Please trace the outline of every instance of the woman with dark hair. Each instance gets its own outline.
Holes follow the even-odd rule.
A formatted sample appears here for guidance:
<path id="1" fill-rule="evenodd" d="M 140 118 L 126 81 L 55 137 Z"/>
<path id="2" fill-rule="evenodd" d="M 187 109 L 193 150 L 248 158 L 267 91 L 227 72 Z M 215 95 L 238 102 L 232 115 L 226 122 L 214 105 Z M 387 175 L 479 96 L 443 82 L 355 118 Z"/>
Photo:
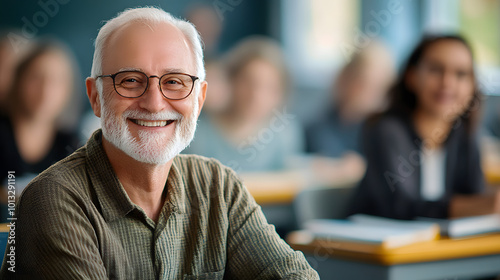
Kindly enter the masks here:
<path id="1" fill-rule="evenodd" d="M 0 116 L 0 178 L 1 202 L 5 204 L 5 197 L 8 172 L 13 171 L 16 178 L 16 195 L 20 195 L 23 188 L 31 179 L 57 161 L 68 155 L 78 147 L 78 139 L 72 131 L 64 130 L 62 124 L 71 118 L 63 113 L 75 90 L 76 74 L 75 64 L 71 54 L 64 45 L 54 41 L 44 41 L 36 44 L 18 65 L 13 77 L 13 84 L 6 101 L 5 115 Z M 4 220 L 7 210 L 3 209 L 0 214 L 0 219 Z M 71 114 L 75 114 L 75 108 L 68 108 L 72 110 Z"/>
<path id="2" fill-rule="evenodd" d="M 482 195 L 485 187 L 475 130 L 481 96 L 476 81 L 472 52 L 468 43 L 461 36 L 435 36 L 424 38 L 411 55 L 399 79 L 390 92 L 390 104 L 387 111 L 368 120 L 363 131 L 363 146 L 367 162 L 367 171 L 356 191 L 351 205 L 350 214 L 361 213 L 399 219 L 412 219 L 416 217 L 446 218 L 456 216 L 478 215 L 499 211 L 500 194 L 489 196 Z"/>

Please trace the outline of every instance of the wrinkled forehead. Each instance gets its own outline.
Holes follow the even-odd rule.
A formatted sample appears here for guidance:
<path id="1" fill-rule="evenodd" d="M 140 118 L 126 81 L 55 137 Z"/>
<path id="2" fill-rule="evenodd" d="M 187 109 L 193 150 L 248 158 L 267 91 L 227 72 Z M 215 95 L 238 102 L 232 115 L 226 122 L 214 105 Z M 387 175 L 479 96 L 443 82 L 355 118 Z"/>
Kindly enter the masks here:
<path id="1" fill-rule="evenodd" d="M 114 31 L 106 41 L 103 51 L 103 58 L 102 63 L 103 73 L 108 74 L 116 72 L 122 69 L 141 69 L 151 75 L 157 75 L 162 74 L 163 69 L 178 69 L 189 74 L 196 74 L 195 57 L 191 47 L 184 33 L 175 26 L 169 23 L 159 23 L 139 21 L 134 21 L 126 24 Z"/>

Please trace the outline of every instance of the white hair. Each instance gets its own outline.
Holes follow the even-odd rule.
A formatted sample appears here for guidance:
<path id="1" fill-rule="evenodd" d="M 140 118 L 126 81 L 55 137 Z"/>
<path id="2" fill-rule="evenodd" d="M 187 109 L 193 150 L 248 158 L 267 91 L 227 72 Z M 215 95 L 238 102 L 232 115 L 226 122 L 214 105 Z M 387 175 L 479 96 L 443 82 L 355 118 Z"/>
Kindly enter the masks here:
<path id="1" fill-rule="evenodd" d="M 173 16 L 169 13 L 159 8 L 151 7 L 143 7 L 141 8 L 137 8 L 127 9 L 105 23 L 99 31 L 95 41 L 95 49 L 91 72 L 91 77 L 96 78 L 98 76 L 103 74 L 102 70 L 103 50 L 110 35 L 119 28 L 128 23 L 133 21 L 149 23 L 168 23 L 178 28 L 185 36 L 192 49 L 195 59 L 196 74 L 201 81 L 205 81 L 205 71 L 203 61 L 203 54 L 201 37 L 195 28 L 193 24 L 185 20 L 180 19 Z M 97 84 L 100 95 L 102 92 L 102 83 L 98 79 Z"/>

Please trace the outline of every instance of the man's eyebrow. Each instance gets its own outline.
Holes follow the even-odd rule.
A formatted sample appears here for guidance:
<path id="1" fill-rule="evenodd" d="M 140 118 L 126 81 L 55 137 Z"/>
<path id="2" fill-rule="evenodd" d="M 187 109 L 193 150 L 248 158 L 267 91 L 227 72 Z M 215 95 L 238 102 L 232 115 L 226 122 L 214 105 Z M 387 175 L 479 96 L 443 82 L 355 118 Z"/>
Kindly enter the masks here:
<path id="1" fill-rule="evenodd" d="M 126 68 L 121 68 L 119 69 L 120 73 L 122 71 L 139 71 L 144 72 L 143 69 L 139 68 L 130 67 L 124 67 Z"/>
<path id="2" fill-rule="evenodd" d="M 185 69 L 177 68 L 166 68 L 165 70 L 164 68 L 162 73 L 188 73 Z"/>
<path id="3" fill-rule="evenodd" d="M 185 69 L 177 68 L 166 68 L 162 70 L 161 73 L 154 73 L 160 75 L 174 73 L 188 73 Z M 127 67 L 119 69 L 119 71 L 135 71 L 146 72 L 141 68 L 130 67 Z"/>

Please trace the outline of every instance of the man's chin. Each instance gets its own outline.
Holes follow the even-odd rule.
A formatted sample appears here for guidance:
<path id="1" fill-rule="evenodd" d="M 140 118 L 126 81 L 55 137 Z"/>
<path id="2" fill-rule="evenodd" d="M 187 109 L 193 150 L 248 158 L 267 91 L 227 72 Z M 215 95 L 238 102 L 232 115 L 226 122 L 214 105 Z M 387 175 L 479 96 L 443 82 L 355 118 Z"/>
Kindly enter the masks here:
<path id="1" fill-rule="evenodd" d="M 122 152 L 124 152 L 129 156 L 135 160 L 139 162 L 154 165 L 162 165 L 167 163 L 175 157 L 175 155 L 170 155 L 167 153 L 148 153 L 150 152 L 145 153 L 144 151 L 138 151 L 126 150 Z"/>
<path id="2" fill-rule="evenodd" d="M 137 142 L 138 145 L 132 145 L 125 148 L 124 152 L 139 162 L 158 165 L 164 164 L 171 160 L 176 155 L 173 155 L 171 149 L 167 147 L 159 147 L 155 144 L 151 145 L 147 145 L 150 143 L 142 144 Z"/>

